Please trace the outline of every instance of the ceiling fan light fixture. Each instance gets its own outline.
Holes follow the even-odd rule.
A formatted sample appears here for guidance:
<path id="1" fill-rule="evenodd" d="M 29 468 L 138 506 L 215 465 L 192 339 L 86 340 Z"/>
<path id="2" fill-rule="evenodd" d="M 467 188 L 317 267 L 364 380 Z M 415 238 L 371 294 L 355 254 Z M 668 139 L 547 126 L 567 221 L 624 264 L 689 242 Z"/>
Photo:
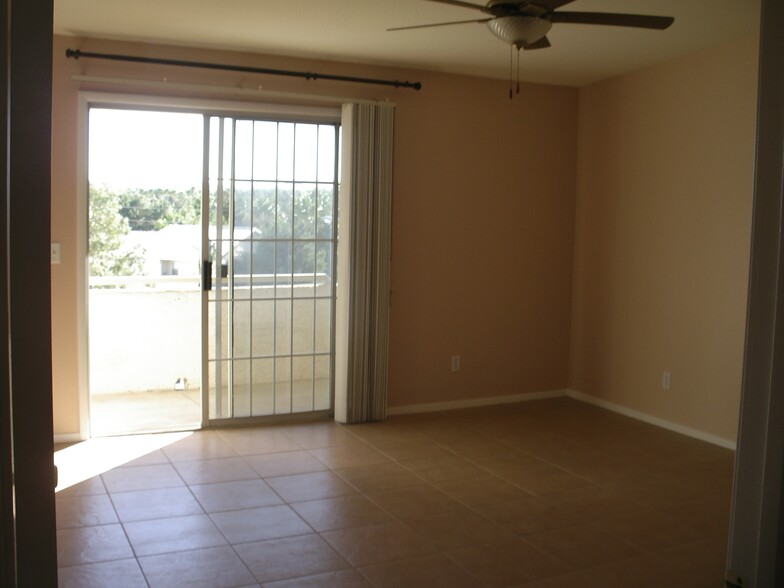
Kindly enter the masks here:
<path id="1" fill-rule="evenodd" d="M 487 22 L 488 29 L 496 36 L 507 43 L 512 45 L 519 49 L 535 42 L 544 37 L 550 30 L 552 23 L 547 20 L 540 18 L 528 16 L 517 15 L 515 16 L 504 16 L 493 19 Z"/>

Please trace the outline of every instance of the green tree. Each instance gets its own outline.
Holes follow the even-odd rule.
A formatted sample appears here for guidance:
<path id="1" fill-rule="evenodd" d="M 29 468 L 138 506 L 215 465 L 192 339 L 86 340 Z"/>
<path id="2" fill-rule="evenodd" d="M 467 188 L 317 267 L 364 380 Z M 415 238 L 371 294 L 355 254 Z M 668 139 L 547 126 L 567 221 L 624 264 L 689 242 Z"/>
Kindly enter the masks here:
<path id="1" fill-rule="evenodd" d="M 201 193 L 194 187 L 184 192 L 156 188 L 158 189 L 136 189 L 119 195 L 120 206 L 119 211 L 122 216 L 128 219 L 130 229 L 148 231 L 159 230 L 170 224 L 199 224 L 201 212 Z"/>
<path id="2" fill-rule="evenodd" d="M 120 196 L 105 187 L 100 188 L 91 186 L 89 193 L 89 260 L 90 274 L 94 276 L 120 276 L 143 275 L 143 256 L 137 251 L 123 248 L 123 237 L 130 232 L 129 220 L 120 214 Z"/>

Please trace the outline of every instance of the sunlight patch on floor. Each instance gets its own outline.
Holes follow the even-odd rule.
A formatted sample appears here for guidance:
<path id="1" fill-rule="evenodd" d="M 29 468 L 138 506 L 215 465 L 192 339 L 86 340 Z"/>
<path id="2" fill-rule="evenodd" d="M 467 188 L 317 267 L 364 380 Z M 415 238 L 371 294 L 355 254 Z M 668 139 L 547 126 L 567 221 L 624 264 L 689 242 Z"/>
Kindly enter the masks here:
<path id="1" fill-rule="evenodd" d="M 183 432 L 114 437 L 94 438 L 70 446 L 54 452 L 54 460 L 58 470 L 58 479 L 57 492 L 127 463 L 193 435 L 191 431 Z"/>

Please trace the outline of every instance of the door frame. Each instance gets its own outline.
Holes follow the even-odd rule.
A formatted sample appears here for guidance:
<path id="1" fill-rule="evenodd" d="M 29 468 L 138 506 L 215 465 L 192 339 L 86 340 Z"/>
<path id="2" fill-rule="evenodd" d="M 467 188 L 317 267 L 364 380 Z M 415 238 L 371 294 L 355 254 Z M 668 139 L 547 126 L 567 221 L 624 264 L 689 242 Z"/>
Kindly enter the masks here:
<path id="1" fill-rule="evenodd" d="M 335 221 L 331 238 L 320 238 L 314 233 L 312 242 L 316 253 L 317 242 L 328 241 L 332 247 L 331 257 L 332 265 L 330 285 L 329 386 L 329 404 L 327 408 L 316 407 L 314 379 L 311 390 L 311 410 L 295 411 L 293 396 L 294 380 L 288 382 L 292 385 L 289 412 L 277 412 L 278 379 L 274 376 L 278 367 L 273 368 L 272 394 L 273 406 L 271 413 L 253 414 L 252 390 L 249 407 L 250 414 L 232 415 L 234 390 L 232 371 L 236 362 L 268 360 L 276 367 L 280 359 L 287 359 L 293 364 L 300 357 L 308 357 L 307 352 L 300 355 L 293 352 L 278 354 L 276 344 L 272 356 L 262 357 L 238 358 L 234 356 L 230 334 L 233 323 L 231 317 L 233 303 L 246 301 L 229 294 L 226 317 L 222 318 L 221 304 L 212 307 L 211 302 L 218 302 L 222 297 L 223 279 L 228 278 L 228 292 L 232 292 L 235 275 L 231 256 L 226 267 L 218 264 L 220 253 L 216 251 L 216 258 L 203 261 L 210 264 L 212 273 L 211 287 L 204 294 L 202 310 L 202 339 L 215 338 L 215 352 L 221 347 L 220 322 L 225 320 L 227 327 L 226 358 L 216 361 L 209 354 L 209 345 L 202 346 L 202 382 L 208 382 L 208 387 L 202 389 L 203 426 L 251 425 L 274 422 L 330 417 L 334 415 L 335 356 L 336 280 L 338 265 L 337 240 L 337 223 Z M 210 194 L 214 180 L 217 194 L 223 194 L 224 198 L 216 198 L 217 218 L 222 218 L 221 209 L 228 211 L 228 226 L 234 225 L 234 198 L 235 182 L 240 185 L 254 182 L 273 183 L 272 177 L 261 181 L 255 177 L 242 179 L 235 177 L 234 164 L 237 146 L 236 140 L 237 124 L 251 123 L 254 129 L 257 122 L 277 124 L 279 133 L 281 124 L 290 125 L 295 138 L 297 125 L 320 125 L 334 130 L 334 152 L 332 181 L 315 178 L 307 181 L 293 178 L 282 180 L 275 175 L 274 183 L 283 185 L 312 184 L 318 186 L 331 185 L 334 190 L 331 215 L 337 221 L 341 164 L 340 135 L 341 119 L 306 120 L 290 113 L 282 117 L 265 114 L 211 114 L 205 117 L 204 135 L 205 141 L 204 158 L 203 194 Z M 224 375 L 228 383 L 228 415 L 217 408 L 217 392 L 211 387 L 211 369 L 215 369 L 215 376 Z M 316 301 L 325 297 L 314 294 L 313 298 L 295 296 L 293 290 L 289 298 L 275 294 L 271 299 L 248 297 L 251 304 L 265 300 L 277 307 L 277 303 L 287 301 L 294 307 L 297 302 L 313 301 L 314 330 L 316 322 Z M 259 242 L 275 243 L 286 242 L 295 247 L 296 243 L 309 240 L 296 236 L 293 225 L 291 237 L 283 238 L 279 235 L 262 237 Z M 210 250 L 212 241 L 206 224 L 202 236 L 202 252 Z M 205 197 L 202 202 L 202 217 L 206 219 L 213 213 L 210 202 Z M 326 355 L 314 349 L 311 358 L 315 376 L 316 356 Z M 223 168 L 227 152 L 231 154 L 230 171 Z M 213 172 L 222 177 L 223 186 L 230 185 L 227 193 L 217 178 L 210 177 Z M 217 267 L 225 267 L 227 271 L 225 278 L 219 275 Z M 214 316 L 216 331 L 210 331 L 209 324 Z M 217 156 L 216 170 L 212 168 L 211 158 Z M 226 241 L 215 236 L 215 245 Z M 209 291 L 219 290 L 210 298 Z M 320 143 L 315 147 L 319 153 L 322 147 Z M 292 207 L 296 200 L 292 191 Z M 273 284 L 278 284 L 277 273 Z M 226 124 L 232 128 L 228 133 Z M 272 337 L 277 340 L 277 331 Z M 236 237 L 230 237 L 232 244 Z M 228 198 L 228 203 L 220 203 Z"/>
<path id="2" fill-rule="evenodd" d="M 296 119 L 305 122 L 319 122 L 332 123 L 341 121 L 341 105 L 313 106 L 221 100 L 111 92 L 81 91 L 78 97 L 77 126 L 77 211 L 77 271 L 77 359 L 79 395 L 79 437 L 64 441 L 78 441 L 90 438 L 89 358 L 88 323 L 89 273 L 88 267 L 89 215 L 88 165 L 89 109 L 95 106 L 114 108 L 125 107 L 226 115 Z M 209 425 L 209 415 L 202 391 L 202 428 Z M 258 417 L 258 420 L 268 420 L 268 417 Z"/>

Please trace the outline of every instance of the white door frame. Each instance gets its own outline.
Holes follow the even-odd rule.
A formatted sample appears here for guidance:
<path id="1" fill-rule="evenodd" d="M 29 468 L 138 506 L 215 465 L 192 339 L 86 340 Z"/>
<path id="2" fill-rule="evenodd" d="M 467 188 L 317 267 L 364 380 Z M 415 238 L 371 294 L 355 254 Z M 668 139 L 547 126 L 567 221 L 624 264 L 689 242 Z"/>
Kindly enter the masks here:
<path id="1" fill-rule="evenodd" d="M 177 110 L 202 113 L 220 113 L 243 114 L 261 117 L 279 116 L 292 117 L 305 121 L 322 122 L 340 122 L 341 109 L 339 104 L 328 106 L 308 106 L 177 97 L 110 92 L 82 91 L 78 96 L 77 129 L 77 196 L 76 209 L 77 217 L 76 266 L 77 294 L 77 368 L 79 392 L 79 439 L 84 440 L 90 438 L 89 389 L 88 295 L 89 288 L 88 253 L 89 230 L 88 223 L 88 157 L 89 111 L 92 106 L 158 108 L 165 110 Z M 202 425 L 206 424 L 202 406 Z"/>

